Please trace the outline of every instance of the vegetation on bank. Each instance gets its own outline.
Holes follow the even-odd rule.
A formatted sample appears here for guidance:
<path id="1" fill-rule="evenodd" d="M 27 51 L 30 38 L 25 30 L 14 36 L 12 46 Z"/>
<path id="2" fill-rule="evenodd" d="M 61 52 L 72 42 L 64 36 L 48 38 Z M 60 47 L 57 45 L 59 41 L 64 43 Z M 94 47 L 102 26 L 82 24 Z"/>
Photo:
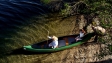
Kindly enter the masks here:
<path id="1" fill-rule="evenodd" d="M 47 6 L 50 11 L 51 9 L 51 12 L 59 12 L 63 17 L 67 17 L 73 15 L 82 14 L 93 17 L 94 18 L 97 14 L 100 19 L 101 25 L 102 26 L 105 28 L 111 28 L 112 24 L 111 18 L 112 14 L 111 15 L 112 11 L 112 8 L 111 10 L 112 6 L 111 2 L 112 2 L 111 0 L 77 0 L 79 1 L 73 0 L 68 0 L 70 1 L 66 0 L 42 0 L 43 3 L 47 5 L 45 6 Z M 89 18 L 91 17 L 86 17 Z"/>
<path id="2" fill-rule="evenodd" d="M 39 0 L 45 4 L 47 4 L 51 2 L 51 0 Z"/>
<path id="3" fill-rule="evenodd" d="M 112 2 L 111 0 L 97 0 L 99 1 L 95 0 L 84 0 L 87 7 L 88 8 L 84 10 L 84 13 L 89 13 L 89 14 L 93 13 L 97 13 L 101 20 L 100 19 L 101 25 L 102 26 L 106 28 L 107 26 L 108 28 L 112 26 L 112 21 L 111 20 L 112 16 L 111 12 L 112 14 L 112 8 L 111 10 L 112 6 L 111 2 Z"/>

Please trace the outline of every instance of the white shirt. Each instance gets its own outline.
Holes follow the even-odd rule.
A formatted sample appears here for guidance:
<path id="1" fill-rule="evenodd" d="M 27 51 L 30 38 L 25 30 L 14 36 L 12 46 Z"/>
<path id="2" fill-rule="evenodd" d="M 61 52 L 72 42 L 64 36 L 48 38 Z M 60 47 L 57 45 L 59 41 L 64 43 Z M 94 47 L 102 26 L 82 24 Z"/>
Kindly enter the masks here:
<path id="1" fill-rule="evenodd" d="M 84 33 L 82 32 L 80 32 L 80 38 L 84 37 Z"/>
<path id="2" fill-rule="evenodd" d="M 48 45 L 51 46 L 54 48 L 56 48 L 58 45 L 58 39 L 59 38 L 55 37 L 56 38 L 48 36 L 49 39 L 55 39 Z"/>
<path id="3" fill-rule="evenodd" d="M 84 33 L 80 31 L 80 35 L 76 37 L 76 41 L 81 40 L 83 40 L 80 38 L 84 37 Z"/>

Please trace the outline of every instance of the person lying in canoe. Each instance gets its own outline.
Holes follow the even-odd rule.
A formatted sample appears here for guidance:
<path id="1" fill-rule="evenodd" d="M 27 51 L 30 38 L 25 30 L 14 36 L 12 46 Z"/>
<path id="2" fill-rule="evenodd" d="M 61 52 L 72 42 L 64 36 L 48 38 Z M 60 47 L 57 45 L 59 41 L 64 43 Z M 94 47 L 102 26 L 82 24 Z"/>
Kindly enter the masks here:
<path id="1" fill-rule="evenodd" d="M 52 41 L 49 45 L 49 47 L 53 48 L 54 50 L 58 45 L 58 38 L 55 36 L 51 36 L 53 37 L 48 36 L 49 39 L 52 39 Z"/>
<path id="2" fill-rule="evenodd" d="M 80 40 L 82 40 L 83 36 L 84 38 L 85 33 L 84 29 L 80 29 L 80 31 L 79 35 L 75 38 L 76 42 Z"/>

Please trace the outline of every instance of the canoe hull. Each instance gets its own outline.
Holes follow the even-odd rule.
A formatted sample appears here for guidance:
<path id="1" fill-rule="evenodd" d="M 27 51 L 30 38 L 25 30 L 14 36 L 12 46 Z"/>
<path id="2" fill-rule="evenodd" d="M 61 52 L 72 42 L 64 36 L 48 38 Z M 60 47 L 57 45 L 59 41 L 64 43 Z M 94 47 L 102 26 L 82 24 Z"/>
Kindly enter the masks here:
<path id="1" fill-rule="evenodd" d="M 54 52 L 63 50 L 71 48 L 75 46 L 77 46 L 84 43 L 85 42 L 77 42 L 77 43 L 69 45 L 70 46 L 59 47 L 61 48 L 49 49 L 35 49 L 30 46 L 31 45 L 27 46 L 24 46 L 24 50 L 28 51 L 37 52 Z M 30 47 L 32 48 L 29 48 Z"/>
<path id="2" fill-rule="evenodd" d="M 75 42 L 71 44 L 59 47 L 54 49 L 50 48 L 33 48 L 32 45 L 24 46 L 23 45 L 24 50 L 34 52 L 45 53 L 50 52 L 54 52 L 63 50 L 71 48 L 79 45 L 84 43 L 89 40 L 93 35 L 94 37 L 94 33 L 90 33 L 86 35 L 83 40 L 77 41 L 79 42 Z M 68 35 L 67 37 L 69 37 Z M 65 36 L 64 35 L 64 37 L 65 37 Z"/>

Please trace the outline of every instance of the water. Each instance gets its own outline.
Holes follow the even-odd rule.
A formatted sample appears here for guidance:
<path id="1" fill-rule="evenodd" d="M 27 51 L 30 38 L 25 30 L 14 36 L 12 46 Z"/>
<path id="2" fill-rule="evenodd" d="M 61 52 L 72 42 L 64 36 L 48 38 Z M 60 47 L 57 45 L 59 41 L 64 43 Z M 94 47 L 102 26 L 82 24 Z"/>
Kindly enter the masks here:
<path id="1" fill-rule="evenodd" d="M 47 10 L 45 6 L 39 1 L 41 0 L 0 0 L 0 46 L 1 52 L 0 53 L 4 53 L 2 51 L 6 51 L 4 50 L 8 44 L 12 44 L 15 42 L 11 40 L 12 38 L 10 37 L 16 37 L 12 35 L 15 34 L 17 34 L 17 32 L 19 29 L 20 31 L 22 27 L 26 26 L 31 24 L 31 21 L 28 21 L 28 19 L 34 16 L 37 16 L 42 15 L 48 12 L 44 10 Z M 6 50 L 8 50 L 7 48 Z"/>
<path id="2" fill-rule="evenodd" d="M 31 0 L 0 0 L 0 33 L 2 31 L 10 28 L 10 29 L 14 28 L 18 26 L 24 25 L 26 22 L 25 20 L 30 17 L 34 16 L 35 15 L 41 15 L 47 13 L 43 10 L 47 9 L 41 4 L 42 3 L 38 0 L 33 1 Z"/>

